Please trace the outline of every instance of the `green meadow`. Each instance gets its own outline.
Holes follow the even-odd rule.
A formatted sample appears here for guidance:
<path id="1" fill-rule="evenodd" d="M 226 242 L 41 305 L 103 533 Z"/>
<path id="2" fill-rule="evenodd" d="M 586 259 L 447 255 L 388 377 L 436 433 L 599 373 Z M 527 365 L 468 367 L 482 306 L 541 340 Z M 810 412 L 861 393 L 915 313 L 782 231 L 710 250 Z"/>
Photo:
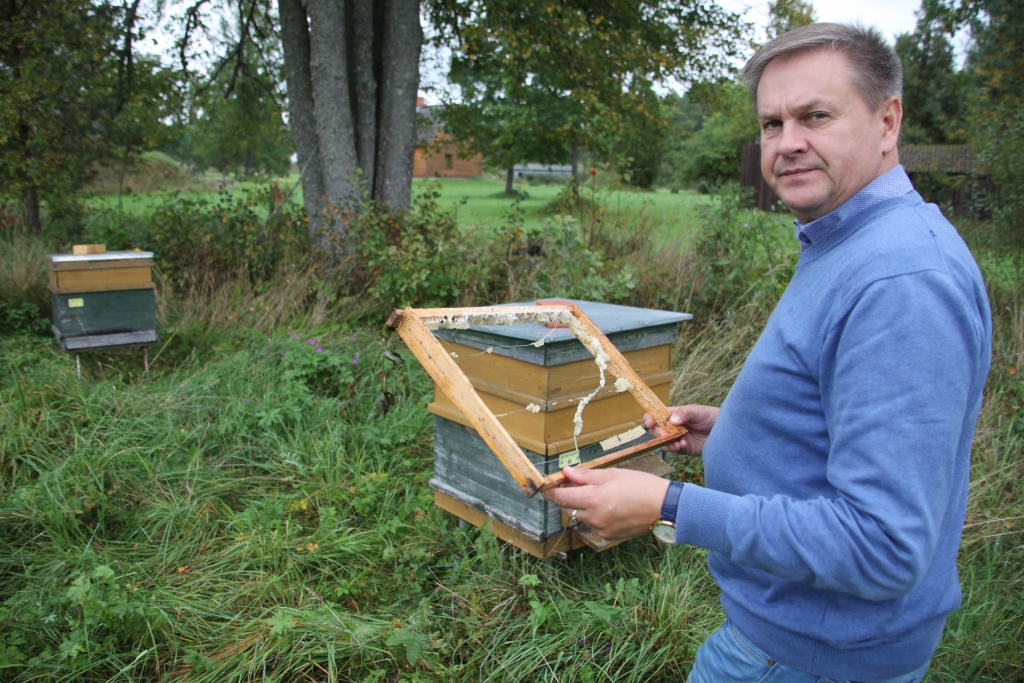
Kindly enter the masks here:
<path id="1" fill-rule="evenodd" d="M 432 503 L 431 383 L 410 353 L 380 332 L 393 298 L 381 282 L 406 286 L 409 276 L 377 268 L 375 285 L 354 276 L 310 255 L 281 257 L 267 268 L 209 273 L 187 253 L 175 255 L 176 270 L 158 272 L 160 342 L 150 349 L 151 371 L 144 373 L 139 350 L 82 354 L 82 374 L 48 334 L 41 262 L 61 241 L 5 232 L 0 239 L 0 295 L 22 306 L 10 309 L 0 347 L 0 681 L 410 681 L 685 681 L 696 647 L 723 619 L 700 549 L 659 546 L 652 537 L 636 538 L 605 552 L 573 551 L 565 560 L 540 561 L 500 541 L 486 528 L 464 528 Z M 673 349 L 673 402 L 720 403 L 792 270 L 796 251 L 786 217 L 750 211 L 725 198 L 584 188 L 574 243 L 560 231 L 527 260 L 499 243 L 504 216 L 514 207 L 497 180 L 442 181 L 439 205 L 457 211 L 458 231 L 478 237 L 459 256 L 456 288 L 404 290 L 461 304 L 489 303 L 546 291 L 562 292 L 583 276 L 593 292 L 630 267 L 630 292 L 605 289 L 608 300 L 694 312 Z M 1024 464 L 1022 287 L 1014 274 L 1021 255 L 1007 252 L 986 223 L 963 223 L 962 230 L 985 269 L 996 319 L 993 366 L 975 439 L 969 509 L 959 562 L 965 604 L 951 616 L 927 682 L 1024 681 Z M 561 187 L 525 185 L 521 229 L 545 224 Z M 122 239 L 156 239 L 177 228 L 149 215 L 167 196 L 132 192 L 121 205 L 156 226 Z M 678 479 L 701 481 L 700 462 L 670 455 Z M 383 416 L 376 407 L 383 388 L 395 396 L 395 406 Z M 262 222 L 259 215 L 240 214 L 239 235 Z M 579 259 L 591 259 L 584 275 L 565 269 Z M 117 197 L 93 198 L 94 209 L 116 206 Z M 401 368 L 384 358 L 386 348 L 405 358 Z"/>

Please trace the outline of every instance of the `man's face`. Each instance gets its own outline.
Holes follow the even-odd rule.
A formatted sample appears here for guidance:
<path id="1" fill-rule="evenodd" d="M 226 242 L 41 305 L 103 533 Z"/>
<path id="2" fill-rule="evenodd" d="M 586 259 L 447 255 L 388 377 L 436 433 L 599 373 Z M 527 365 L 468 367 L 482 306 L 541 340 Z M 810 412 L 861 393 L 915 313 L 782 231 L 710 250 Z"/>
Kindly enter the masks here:
<path id="1" fill-rule="evenodd" d="M 902 111 L 900 101 L 894 97 L 885 101 L 878 111 L 872 111 L 852 82 L 849 61 L 842 51 L 815 50 L 772 60 L 764 71 L 757 90 L 758 117 L 761 125 L 761 168 L 767 182 L 801 222 L 806 223 L 824 215 L 845 202 L 871 181 L 898 164 L 896 148 Z"/>

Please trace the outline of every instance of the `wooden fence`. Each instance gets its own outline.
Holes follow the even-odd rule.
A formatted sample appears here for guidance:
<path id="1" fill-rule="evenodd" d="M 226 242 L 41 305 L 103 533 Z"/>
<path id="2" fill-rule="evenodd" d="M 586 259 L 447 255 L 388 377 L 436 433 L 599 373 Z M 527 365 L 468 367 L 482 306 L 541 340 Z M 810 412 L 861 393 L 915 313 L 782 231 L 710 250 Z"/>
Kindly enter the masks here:
<path id="1" fill-rule="evenodd" d="M 743 145 L 741 161 L 741 186 L 754 188 L 754 201 L 757 208 L 766 211 L 771 210 L 779 200 L 778 197 L 764 179 L 760 166 L 760 146 L 756 144 Z"/>

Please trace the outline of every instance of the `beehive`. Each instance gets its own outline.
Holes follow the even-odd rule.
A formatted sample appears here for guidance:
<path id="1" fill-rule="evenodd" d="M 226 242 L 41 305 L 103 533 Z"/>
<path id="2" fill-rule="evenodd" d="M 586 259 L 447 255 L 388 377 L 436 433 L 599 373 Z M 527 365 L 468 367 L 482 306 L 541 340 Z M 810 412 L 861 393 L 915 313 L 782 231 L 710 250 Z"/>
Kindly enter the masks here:
<path id="1" fill-rule="evenodd" d="M 54 254 L 46 257 L 53 312 L 53 332 L 63 347 L 70 351 L 150 344 L 157 339 L 155 296 L 152 275 L 153 253 L 149 252 L 124 251 L 104 252 L 100 249 L 78 249 L 100 253 Z"/>
<path id="2" fill-rule="evenodd" d="M 595 391 L 600 374 L 591 354 L 565 329 L 551 329 L 542 324 L 507 326 L 479 326 L 464 330 L 437 330 L 445 350 L 457 356 L 457 362 L 483 400 L 542 474 L 554 474 L 579 446 L 579 459 L 583 463 L 606 453 L 600 442 L 639 425 L 644 411 L 630 395 L 608 388 L 593 398 L 583 411 L 583 432 L 573 441 L 573 419 L 579 399 Z M 496 535 L 540 557 L 587 545 L 599 550 L 610 545 L 582 526 L 568 529 L 559 509 L 539 496 L 527 497 L 462 414 L 437 386 L 429 409 L 434 417 L 435 474 L 431 481 L 436 504 L 475 526 L 490 522 Z M 647 385 L 666 403 L 673 376 L 671 369 L 671 347 L 677 336 L 677 323 L 691 319 L 692 315 L 581 301 L 574 301 L 620 351 Z M 647 454 L 621 465 L 663 475 L 672 470 L 656 454 Z M 541 410 L 525 410 L 531 404 Z"/>

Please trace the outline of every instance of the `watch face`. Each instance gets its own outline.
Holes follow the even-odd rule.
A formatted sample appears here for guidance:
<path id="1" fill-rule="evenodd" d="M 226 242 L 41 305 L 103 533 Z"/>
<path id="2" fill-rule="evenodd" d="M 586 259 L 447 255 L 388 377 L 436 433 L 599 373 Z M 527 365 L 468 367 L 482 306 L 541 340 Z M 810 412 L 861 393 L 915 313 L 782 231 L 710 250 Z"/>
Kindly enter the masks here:
<path id="1" fill-rule="evenodd" d="M 676 540 L 676 530 L 674 525 L 668 522 L 659 520 L 652 528 L 652 532 L 656 539 L 664 543 L 671 544 L 675 544 Z"/>

